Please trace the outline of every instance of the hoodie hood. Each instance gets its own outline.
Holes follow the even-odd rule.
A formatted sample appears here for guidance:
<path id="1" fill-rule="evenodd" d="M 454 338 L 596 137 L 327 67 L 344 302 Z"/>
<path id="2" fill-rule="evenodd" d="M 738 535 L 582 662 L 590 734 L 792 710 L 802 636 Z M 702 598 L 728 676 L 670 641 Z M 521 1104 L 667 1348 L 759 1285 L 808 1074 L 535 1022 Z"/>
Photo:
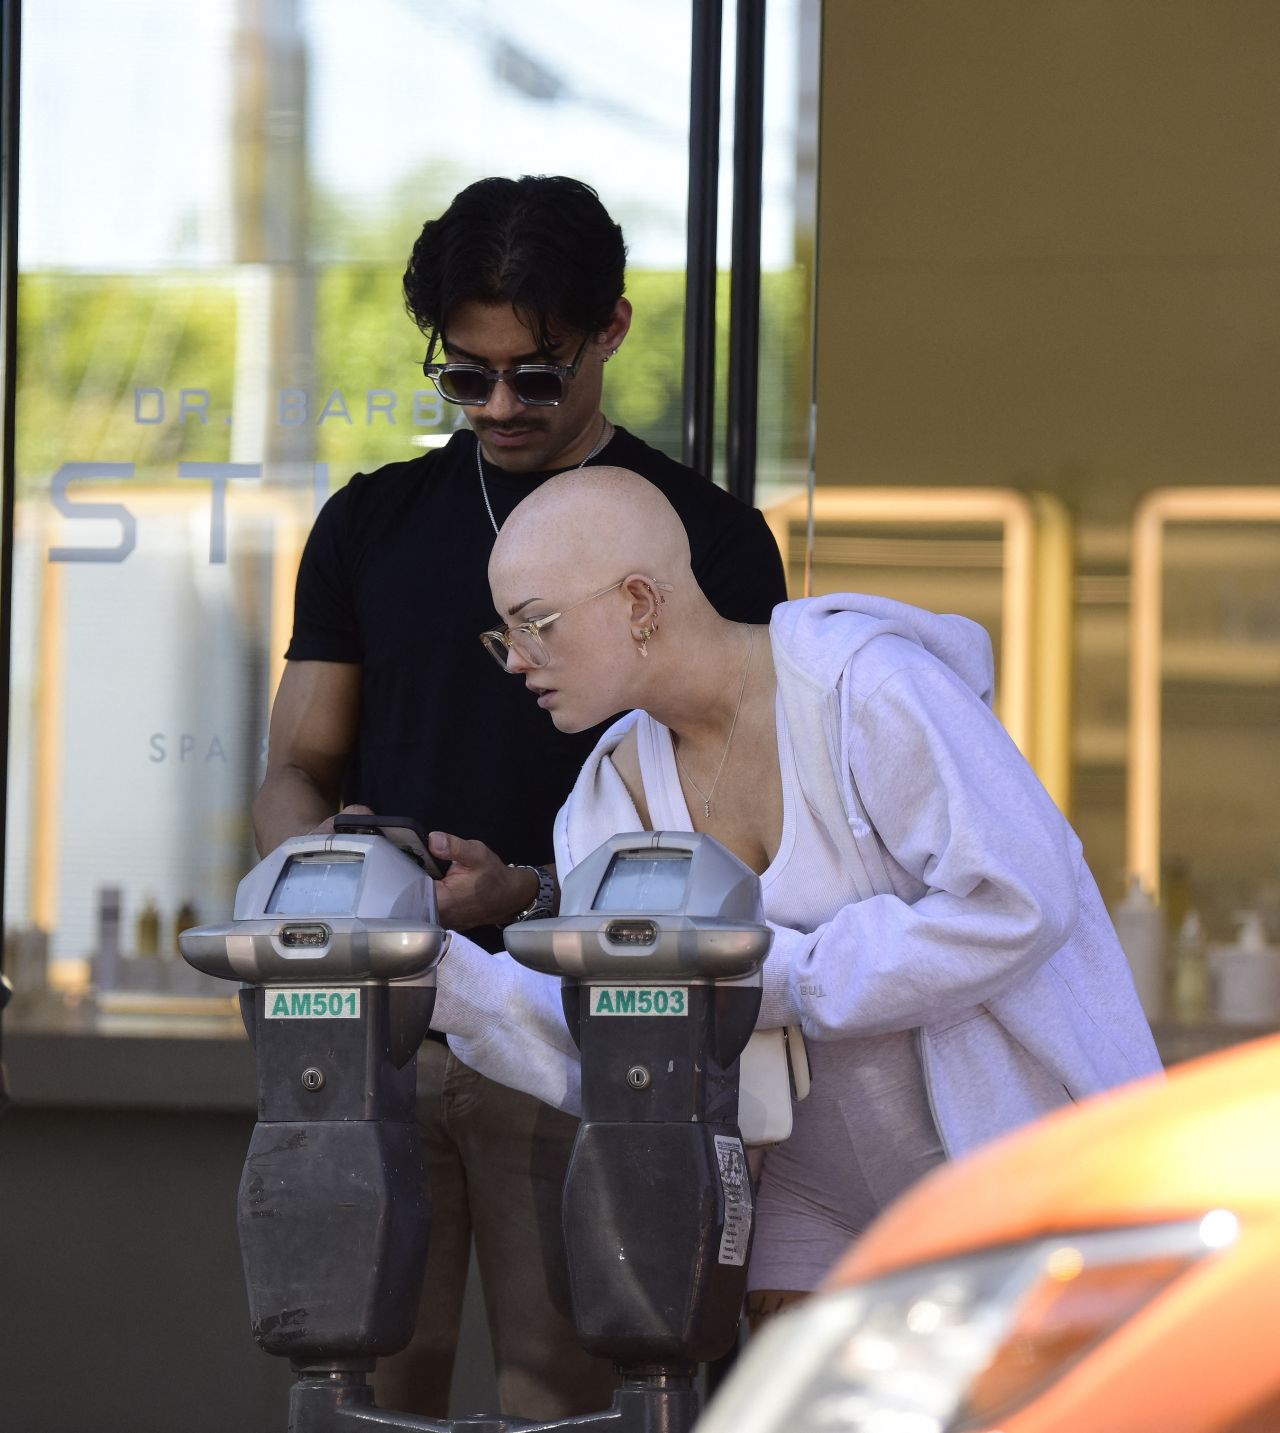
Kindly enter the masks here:
<path id="1" fill-rule="evenodd" d="M 897 637 L 913 643 L 947 666 L 989 707 L 994 695 L 994 667 L 990 639 L 984 627 L 960 615 L 938 614 L 886 598 L 854 593 L 835 593 L 781 604 L 774 611 L 769 629 L 775 654 L 804 675 L 810 684 L 828 692 L 836 687 L 847 665 L 879 637 Z"/>

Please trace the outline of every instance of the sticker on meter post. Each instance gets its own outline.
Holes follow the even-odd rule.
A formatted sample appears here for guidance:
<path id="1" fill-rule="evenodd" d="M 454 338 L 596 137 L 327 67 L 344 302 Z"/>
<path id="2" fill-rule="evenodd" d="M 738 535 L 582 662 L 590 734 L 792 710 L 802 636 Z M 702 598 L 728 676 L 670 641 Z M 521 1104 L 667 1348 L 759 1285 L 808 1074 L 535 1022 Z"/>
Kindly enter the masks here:
<path id="1" fill-rule="evenodd" d="M 358 1018 L 360 1014 L 360 990 L 350 988 L 343 989 L 310 987 L 297 988 L 269 987 L 264 992 L 265 1014 L 268 1019 Z"/>
<path id="2" fill-rule="evenodd" d="M 612 1016 L 671 1016 L 682 1017 L 688 1014 L 687 986 L 649 986 L 627 985 L 623 986 L 591 986 L 589 1015 Z"/>
<path id="3" fill-rule="evenodd" d="M 724 1222 L 718 1257 L 718 1263 L 736 1266 L 745 1264 L 749 1248 L 752 1223 L 753 1203 L 745 1150 L 739 1139 L 729 1136 L 715 1135 L 714 1140 L 725 1207 Z"/>

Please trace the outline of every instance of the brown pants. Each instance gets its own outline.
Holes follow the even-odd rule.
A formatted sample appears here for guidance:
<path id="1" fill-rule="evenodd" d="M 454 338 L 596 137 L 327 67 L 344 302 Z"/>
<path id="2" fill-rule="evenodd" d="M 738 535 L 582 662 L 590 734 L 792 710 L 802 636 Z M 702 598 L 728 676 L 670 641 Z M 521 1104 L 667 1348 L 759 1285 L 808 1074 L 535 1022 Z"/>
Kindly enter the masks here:
<path id="1" fill-rule="evenodd" d="M 379 1362 L 374 1385 L 379 1406 L 429 1417 L 446 1418 L 471 1242 L 474 1238 L 496 1368 L 502 1414 L 545 1421 L 609 1408 L 616 1380 L 612 1363 L 585 1354 L 573 1329 L 560 1215 L 562 1188 L 578 1120 L 462 1066 L 439 1042 L 427 1041 L 419 1053 L 419 1120 L 433 1208 L 430 1249 L 414 1340 L 404 1352 Z"/>

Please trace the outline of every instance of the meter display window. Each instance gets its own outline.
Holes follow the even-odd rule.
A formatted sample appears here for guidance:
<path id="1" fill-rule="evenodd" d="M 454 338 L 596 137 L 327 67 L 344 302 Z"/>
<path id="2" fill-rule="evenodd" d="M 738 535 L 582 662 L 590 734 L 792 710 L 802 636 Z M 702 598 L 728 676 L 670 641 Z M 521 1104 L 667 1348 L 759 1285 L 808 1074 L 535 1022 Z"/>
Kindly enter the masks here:
<path id="1" fill-rule="evenodd" d="M 692 856 L 669 857 L 644 854 L 618 854 L 613 857 L 595 899 L 593 908 L 598 911 L 639 912 L 669 912 L 681 909 L 689 877 Z"/>
<path id="2" fill-rule="evenodd" d="M 268 914 L 291 915 L 354 915 L 363 861 L 361 857 L 329 854 L 321 857 L 294 857 L 289 860 L 265 908 Z"/>

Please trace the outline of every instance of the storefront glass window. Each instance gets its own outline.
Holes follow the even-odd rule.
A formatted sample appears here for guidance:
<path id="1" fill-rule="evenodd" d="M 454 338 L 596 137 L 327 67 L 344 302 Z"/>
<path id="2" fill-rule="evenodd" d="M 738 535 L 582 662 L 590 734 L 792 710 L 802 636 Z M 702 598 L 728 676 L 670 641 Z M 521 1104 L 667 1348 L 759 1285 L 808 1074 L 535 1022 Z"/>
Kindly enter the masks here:
<path id="1" fill-rule="evenodd" d="M 9 968 L 25 998 L 15 1009 L 65 1010 L 64 992 L 98 991 L 98 1008 L 121 1018 L 164 1010 L 198 1021 L 204 989 L 174 955 L 175 929 L 228 912 L 237 879 L 255 860 L 248 811 L 263 769 L 268 711 L 289 634 L 295 565 L 317 506 L 351 475 L 445 439 L 456 421 L 421 375 L 422 340 L 403 313 L 399 276 L 418 228 L 469 181 L 487 174 L 570 173 L 594 185 L 628 237 L 634 336 L 609 372 L 608 413 L 678 455 L 691 12 L 688 0 L 621 0 L 608 6 L 488 0 L 439 8 L 326 0 L 229 0 L 190 9 L 152 0 L 103 7 L 85 0 L 49 0 L 24 12 L 12 723 L 5 902 Z"/>

